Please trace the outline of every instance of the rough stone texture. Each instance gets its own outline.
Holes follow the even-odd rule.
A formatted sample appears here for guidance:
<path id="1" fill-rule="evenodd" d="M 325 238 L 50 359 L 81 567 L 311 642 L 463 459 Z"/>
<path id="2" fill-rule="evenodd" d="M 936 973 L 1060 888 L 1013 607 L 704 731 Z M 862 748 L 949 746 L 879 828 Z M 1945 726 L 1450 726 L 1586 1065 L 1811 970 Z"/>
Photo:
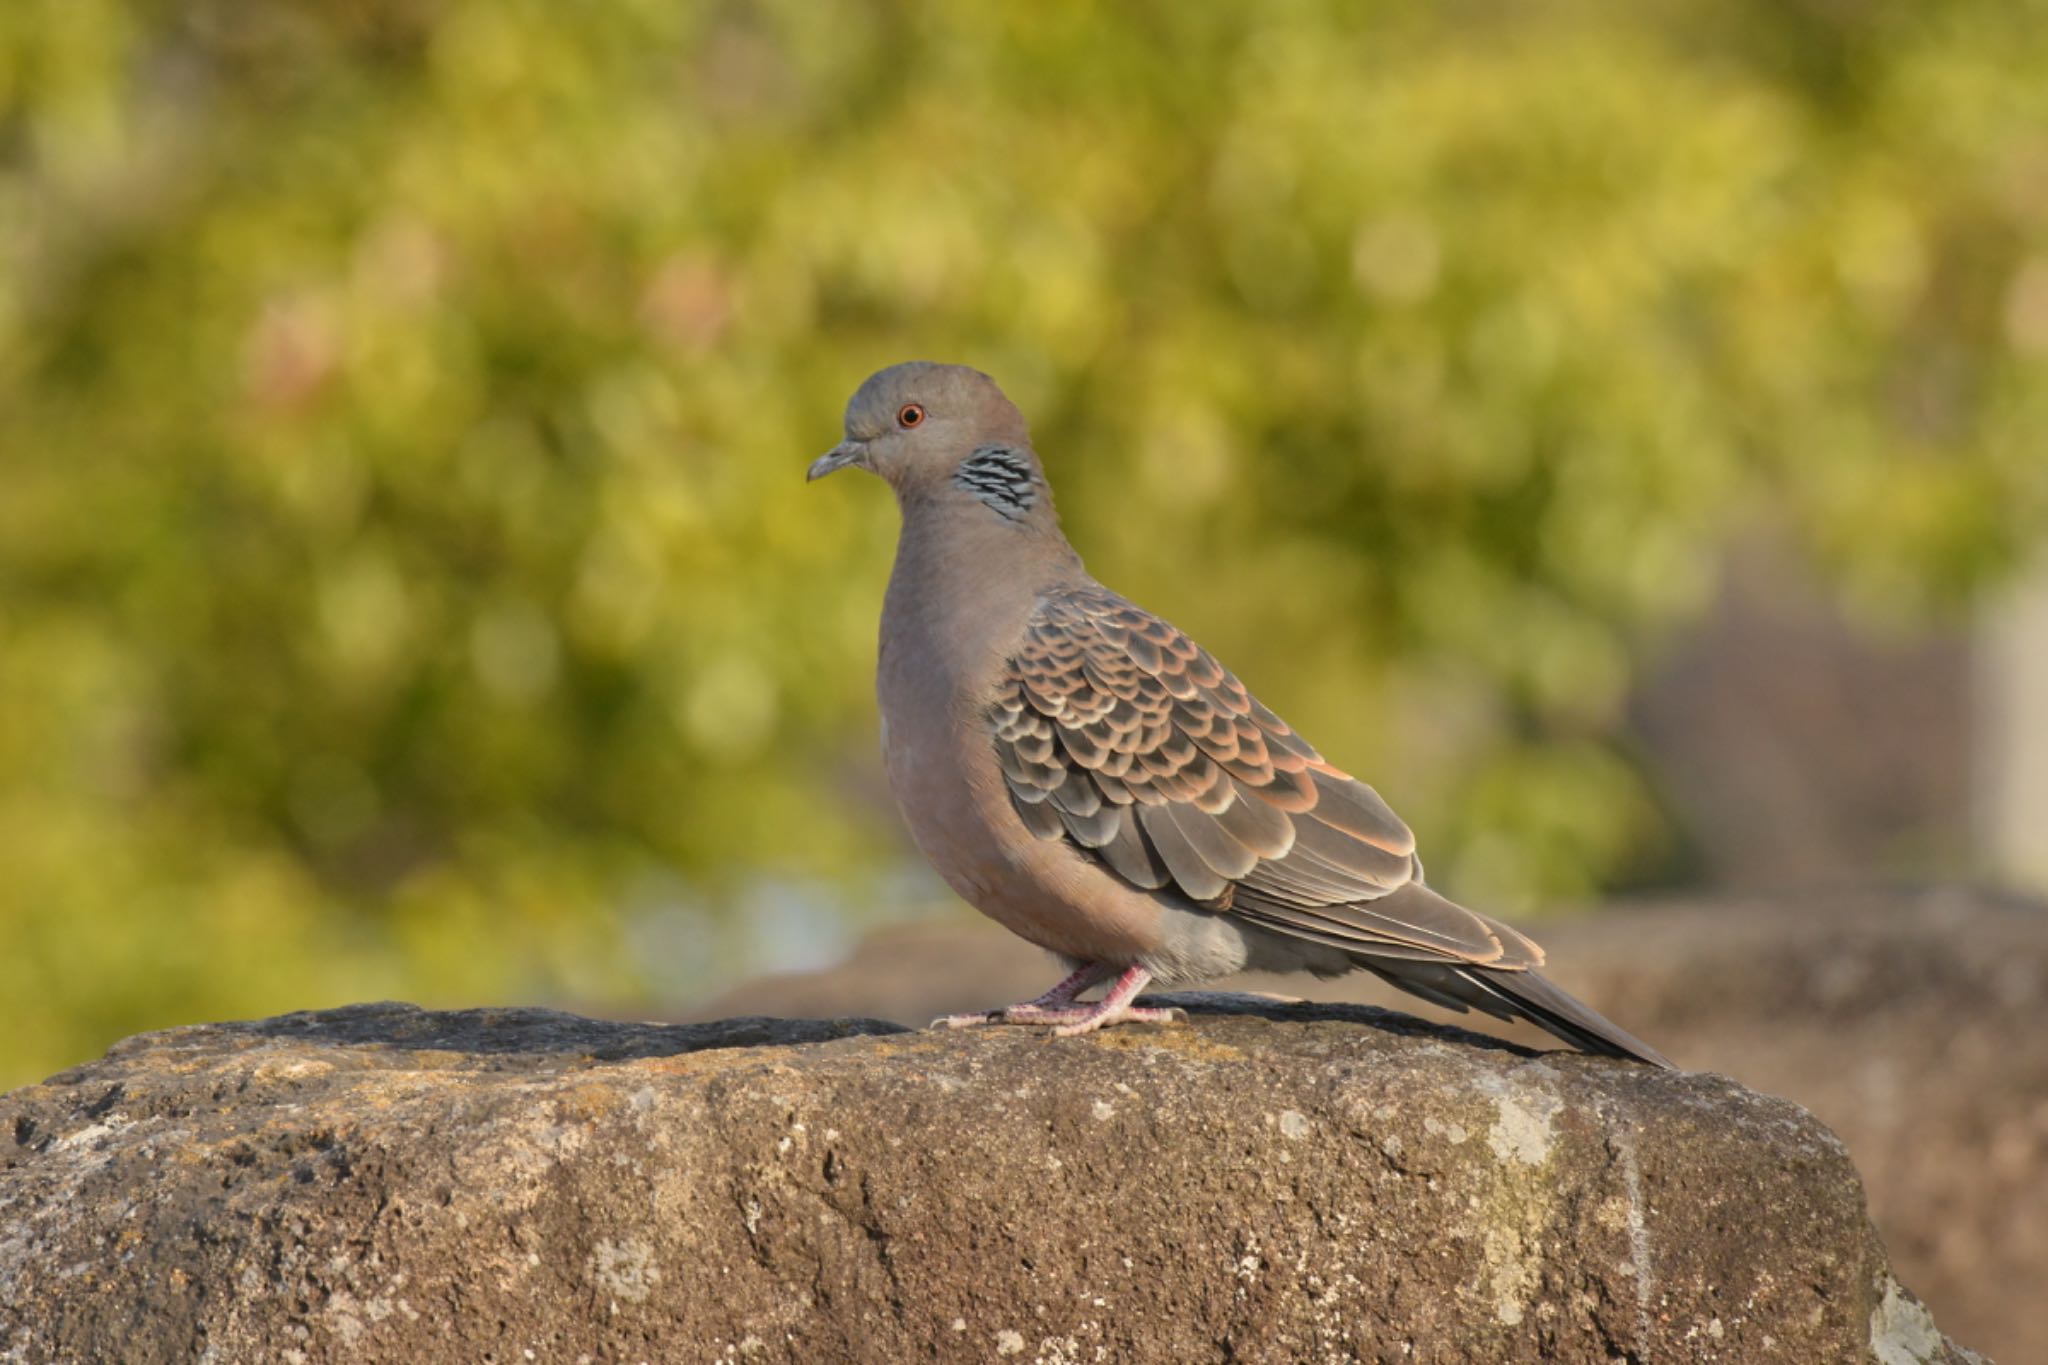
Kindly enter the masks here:
<path id="1" fill-rule="evenodd" d="M 0 1099 L 0 1360 L 617 1361 L 1329 1361 L 1964 1362 L 1892 1276 L 1844 1149 L 1804 1111 L 1708 1074 L 1681 1075 L 1564 1054 L 1536 1055 L 1370 1009 L 1186 997 L 1193 1021 L 1061 1040 L 1021 1030 L 909 1035 L 870 1020 L 621 1026 L 536 1010 L 436 1014 L 389 1004 L 130 1039 L 101 1060 Z"/>
<path id="2" fill-rule="evenodd" d="M 1596 919 L 1554 938 L 1583 970 L 1585 983 L 1682 1064 L 1712 1069 L 1809 1109 L 1842 1138 L 1868 1187 L 1872 1213 L 1903 1280 L 1925 1299 L 1947 1332 L 2002 1362 L 2048 1362 L 2048 1276 L 2048 909 L 2038 900 L 1952 890 L 1900 891 L 1680 905 L 1608 928 Z"/>
<path id="3" fill-rule="evenodd" d="M 1921 1295 L 1948 1333 L 2003 1362 L 2048 1361 L 2048 1308 L 2033 1286 L 2048 1285 L 2048 1007 L 2048 904 L 1970 888 L 1864 888 L 1665 902 L 1535 925 L 1561 983 L 1686 1066 L 1712 1070 L 1806 1106 L 1843 1140 L 1868 1186 L 1872 1213 L 1902 1279 Z M 1051 980 L 1046 958 L 977 915 L 879 932 L 845 965 L 817 973 L 760 978 L 705 1006 L 717 1013 L 846 1013 L 912 1021 L 1035 993 Z M 1239 977 L 1235 986 L 1385 1004 L 1429 1018 L 1452 1017 L 1357 977 L 1323 984 L 1302 977 Z M 1537 1046 L 1556 1046 L 1544 1033 L 1525 1028 L 1510 1035 Z"/>

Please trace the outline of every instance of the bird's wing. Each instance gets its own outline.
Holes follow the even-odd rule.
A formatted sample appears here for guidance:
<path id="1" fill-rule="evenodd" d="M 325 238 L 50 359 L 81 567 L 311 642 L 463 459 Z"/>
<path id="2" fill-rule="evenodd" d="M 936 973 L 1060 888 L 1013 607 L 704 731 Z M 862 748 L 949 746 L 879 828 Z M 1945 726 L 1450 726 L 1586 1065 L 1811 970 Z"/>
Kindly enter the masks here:
<path id="1" fill-rule="evenodd" d="M 1067 842 L 1132 885 L 1247 918 L 1272 930 L 1372 957 L 1516 969 L 1541 963 L 1541 949 L 1505 925 L 1423 891 L 1413 835 L 1375 791 L 1326 761 L 1208 654 L 1175 627 L 1102 588 L 1086 585 L 1043 596 L 990 706 L 994 745 L 1013 806 L 1036 837 Z"/>

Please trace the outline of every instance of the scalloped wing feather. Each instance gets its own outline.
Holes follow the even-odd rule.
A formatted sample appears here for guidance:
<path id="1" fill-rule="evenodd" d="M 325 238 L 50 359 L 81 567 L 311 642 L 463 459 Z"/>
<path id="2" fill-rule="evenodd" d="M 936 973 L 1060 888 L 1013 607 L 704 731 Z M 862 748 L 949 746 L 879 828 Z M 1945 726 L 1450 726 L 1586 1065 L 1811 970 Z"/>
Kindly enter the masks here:
<path id="1" fill-rule="evenodd" d="M 1009 660 L 989 712 L 997 758 L 1013 804 L 1034 836 L 1068 843 L 1136 888 L 1173 892 L 1205 908 L 1239 914 L 1266 928 L 1370 956 L 1516 969 L 1541 963 L 1541 950 L 1514 930 L 1435 895 L 1420 885 L 1413 834 L 1372 788 L 1330 764 L 1202 648 L 1169 624 L 1104 589 L 1086 585 L 1042 597 L 1018 650 Z"/>

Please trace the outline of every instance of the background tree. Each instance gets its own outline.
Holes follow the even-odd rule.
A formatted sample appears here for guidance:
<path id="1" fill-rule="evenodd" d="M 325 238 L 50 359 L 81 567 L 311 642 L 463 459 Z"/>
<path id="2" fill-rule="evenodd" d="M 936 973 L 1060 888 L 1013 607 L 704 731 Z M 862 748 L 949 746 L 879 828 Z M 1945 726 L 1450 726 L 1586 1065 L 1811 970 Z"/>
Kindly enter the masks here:
<path id="1" fill-rule="evenodd" d="M 785 928 L 880 904 L 902 850 L 876 783 L 868 664 L 894 515 L 878 489 L 805 497 L 800 471 L 835 435 L 842 398 L 873 367 L 915 355 L 981 364 L 1031 412 L 1074 537 L 1097 572 L 1194 632 L 1427 833 L 1433 879 L 1503 909 L 1656 874 L 1671 831 L 1614 726 L 1624 687 L 1663 629 L 1700 604 L 1730 530 L 1766 515 L 1792 530 L 1856 602 L 1906 620 L 1958 606 L 2039 538 L 2048 471 L 2048 25 L 2041 4 L 1343 5 L 930 7 L 787 3 L 15 0 L 0 10 L 0 1083 L 34 1076 L 141 1025 L 377 996 L 648 1001 L 735 971 Z"/>

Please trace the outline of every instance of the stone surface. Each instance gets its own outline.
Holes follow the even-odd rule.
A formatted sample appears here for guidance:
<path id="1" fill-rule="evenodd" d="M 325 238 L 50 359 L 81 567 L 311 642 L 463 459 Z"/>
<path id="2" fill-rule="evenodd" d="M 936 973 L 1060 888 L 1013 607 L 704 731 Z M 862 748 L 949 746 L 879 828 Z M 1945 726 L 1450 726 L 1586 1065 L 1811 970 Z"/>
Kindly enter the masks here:
<path id="1" fill-rule="evenodd" d="M 1687 1066 L 1712 1070 L 1806 1106 L 1844 1141 L 1868 1188 L 1873 1217 L 1899 1271 L 1951 1335 L 2001 1361 L 2048 1361 L 2048 1310 L 2029 1286 L 2048 1284 L 2048 1027 L 2048 903 L 1970 888 L 1864 888 L 1674 900 L 1528 925 L 1551 952 L 1551 975 L 1613 1019 Z M 959 918 L 894 927 L 863 943 L 850 962 L 821 972 L 759 978 L 704 1006 L 714 1014 L 845 1013 L 913 1021 L 1037 993 L 1058 973 L 1042 954 L 964 910 Z M 1380 1004 L 1444 1021 L 1455 1018 L 1366 978 L 1241 977 L 1234 986 Z M 1545 1034 L 1484 1022 L 1534 1046 L 1556 1046 Z"/>
<path id="2" fill-rule="evenodd" d="M 435 1014 L 392 1004 L 144 1035 L 92 1063 L 0 1099 L 0 1360 L 611 1361 L 1499 1361 L 1956 1362 L 1966 1360 L 1892 1276 L 1846 1153 L 1807 1113 L 1722 1079 L 1498 1045 L 1371 1009 L 1189 997 L 1191 1022 L 1059 1040 L 1020 1030 L 906 1034 L 869 1020 L 623 1026 L 535 1010 Z"/>

